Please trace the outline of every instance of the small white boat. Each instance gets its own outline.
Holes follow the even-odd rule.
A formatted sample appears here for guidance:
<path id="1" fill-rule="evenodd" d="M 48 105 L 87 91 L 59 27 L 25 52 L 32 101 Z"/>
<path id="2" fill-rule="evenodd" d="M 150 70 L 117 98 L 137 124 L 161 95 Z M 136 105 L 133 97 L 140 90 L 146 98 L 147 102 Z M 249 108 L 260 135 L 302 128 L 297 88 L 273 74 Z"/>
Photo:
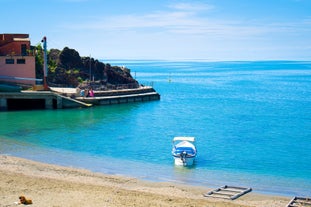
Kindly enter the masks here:
<path id="1" fill-rule="evenodd" d="M 193 165 L 193 163 L 197 154 L 197 150 L 195 144 L 194 145 L 195 139 L 194 137 L 174 137 L 173 139 L 173 143 L 172 154 L 174 158 L 175 165 L 189 166 Z"/>

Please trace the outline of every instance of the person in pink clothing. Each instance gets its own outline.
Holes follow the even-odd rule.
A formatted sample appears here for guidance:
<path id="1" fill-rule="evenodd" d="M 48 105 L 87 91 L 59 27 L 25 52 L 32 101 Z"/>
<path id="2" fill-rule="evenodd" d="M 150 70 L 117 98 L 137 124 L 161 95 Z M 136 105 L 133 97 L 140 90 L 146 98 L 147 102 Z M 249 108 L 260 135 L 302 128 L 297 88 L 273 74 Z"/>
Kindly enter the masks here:
<path id="1" fill-rule="evenodd" d="M 94 97 L 94 92 L 92 88 L 90 88 L 89 92 L 89 96 L 92 97 Z"/>

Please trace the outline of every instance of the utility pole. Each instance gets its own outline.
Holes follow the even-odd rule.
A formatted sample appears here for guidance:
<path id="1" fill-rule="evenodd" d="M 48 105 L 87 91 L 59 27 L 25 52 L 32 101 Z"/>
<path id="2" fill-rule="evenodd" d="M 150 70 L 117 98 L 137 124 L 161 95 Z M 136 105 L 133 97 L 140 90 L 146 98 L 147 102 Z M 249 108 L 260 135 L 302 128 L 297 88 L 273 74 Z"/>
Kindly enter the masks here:
<path id="1" fill-rule="evenodd" d="M 89 80 L 91 83 L 92 78 L 91 73 L 91 53 L 89 59 L 90 59 L 89 62 Z"/>
<path id="2" fill-rule="evenodd" d="M 44 61 L 43 69 L 44 75 L 43 82 L 44 90 L 50 90 L 48 89 L 47 78 L 48 71 L 47 62 L 47 39 L 45 35 L 41 41 L 43 44 Z"/>

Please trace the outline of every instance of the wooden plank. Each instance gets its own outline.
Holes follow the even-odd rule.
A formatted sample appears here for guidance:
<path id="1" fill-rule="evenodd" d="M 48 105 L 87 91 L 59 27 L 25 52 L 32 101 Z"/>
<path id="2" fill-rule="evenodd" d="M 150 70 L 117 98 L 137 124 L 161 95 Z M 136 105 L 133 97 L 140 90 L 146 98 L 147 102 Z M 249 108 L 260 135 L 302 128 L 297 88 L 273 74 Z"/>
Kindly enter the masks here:
<path id="1" fill-rule="evenodd" d="M 224 187 L 229 188 L 237 189 L 241 190 L 245 190 L 249 188 L 243 187 L 233 186 L 229 186 L 225 185 Z"/>
<path id="2" fill-rule="evenodd" d="M 216 195 L 220 195 L 230 197 L 232 196 L 232 194 L 228 194 L 224 192 L 220 191 L 216 192 L 214 192 L 211 194 Z"/>
<path id="3" fill-rule="evenodd" d="M 211 197 L 216 198 L 227 199 L 231 199 L 228 197 L 216 195 L 212 195 L 214 196 L 208 196 Z"/>
<path id="4" fill-rule="evenodd" d="M 225 191 L 229 193 L 229 192 L 234 193 L 240 193 L 241 191 L 241 190 L 227 189 L 222 189 L 222 191 Z"/>
<path id="5" fill-rule="evenodd" d="M 294 202 L 296 198 L 297 197 L 293 197 L 286 207 L 294 207 L 296 206 L 292 205 Z"/>

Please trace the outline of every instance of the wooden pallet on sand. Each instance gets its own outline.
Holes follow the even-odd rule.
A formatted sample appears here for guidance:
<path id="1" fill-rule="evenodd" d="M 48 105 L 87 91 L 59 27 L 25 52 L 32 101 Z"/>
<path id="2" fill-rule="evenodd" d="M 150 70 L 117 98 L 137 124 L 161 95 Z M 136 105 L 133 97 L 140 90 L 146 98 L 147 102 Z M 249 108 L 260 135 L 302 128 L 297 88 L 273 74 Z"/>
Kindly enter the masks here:
<path id="1" fill-rule="evenodd" d="M 241 196 L 251 191 L 253 189 L 249 188 L 242 187 L 228 186 L 226 185 L 211 191 L 204 194 L 202 194 L 206 197 L 220 198 L 233 200 L 236 199 Z"/>
<path id="2" fill-rule="evenodd" d="M 286 207 L 311 207 L 311 198 L 301 197 L 294 197 L 289 203 Z"/>

